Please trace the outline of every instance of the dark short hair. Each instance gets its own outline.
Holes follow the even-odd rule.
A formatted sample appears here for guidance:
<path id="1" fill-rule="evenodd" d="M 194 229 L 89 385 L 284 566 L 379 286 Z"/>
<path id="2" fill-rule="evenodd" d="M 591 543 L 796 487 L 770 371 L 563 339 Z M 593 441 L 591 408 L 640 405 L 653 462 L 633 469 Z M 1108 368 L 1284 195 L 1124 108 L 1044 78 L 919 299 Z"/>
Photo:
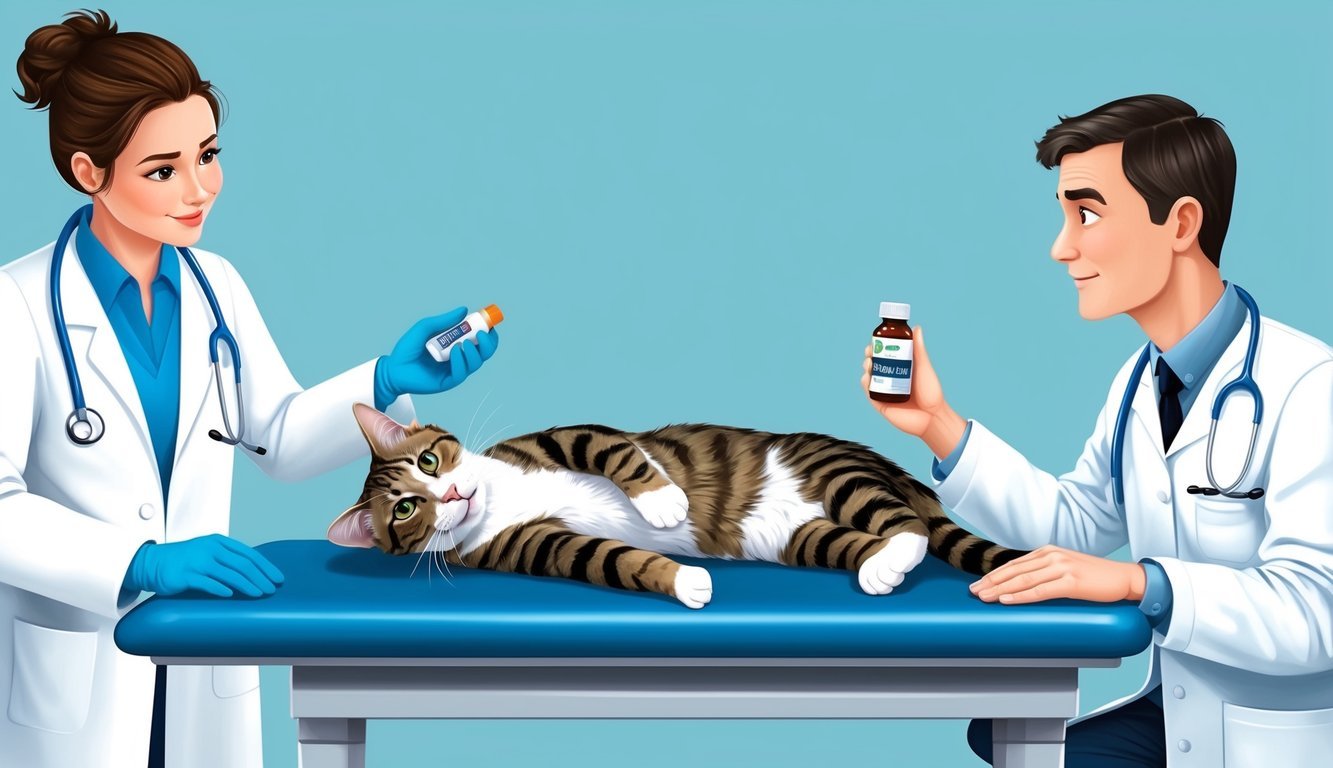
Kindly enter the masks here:
<path id="1" fill-rule="evenodd" d="M 1037 160 L 1048 169 L 1059 165 L 1064 154 L 1082 152 L 1104 144 L 1124 142 L 1122 164 L 1126 178 L 1145 199 L 1152 223 L 1162 225 L 1176 201 L 1185 196 L 1195 197 L 1204 208 L 1199 240 L 1201 250 L 1215 266 L 1219 266 L 1222 246 L 1228 228 L 1235 188 L 1236 162 L 1234 149 L 1218 120 L 1200 115 L 1194 108 L 1182 100 L 1163 95 L 1141 95 L 1116 100 L 1074 117 L 1064 117 L 1037 142 Z"/>

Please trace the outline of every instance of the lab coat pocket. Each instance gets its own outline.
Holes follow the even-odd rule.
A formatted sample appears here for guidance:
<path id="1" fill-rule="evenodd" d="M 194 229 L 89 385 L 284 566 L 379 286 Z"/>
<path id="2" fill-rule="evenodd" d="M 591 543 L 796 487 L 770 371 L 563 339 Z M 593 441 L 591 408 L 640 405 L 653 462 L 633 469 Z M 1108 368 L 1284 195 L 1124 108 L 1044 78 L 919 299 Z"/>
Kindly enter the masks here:
<path id="1" fill-rule="evenodd" d="M 1236 499 L 1220 496 L 1197 496 L 1194 501 L 1198 547 L 1201 553 L 1210 558 L 1231 563 L 1245 563 L 1251 560 L 1255 554 L 1266 530 L 1264 506 L 1262 500 Z"/>
<path id="2" fill-rule="evenodd" d="M 1256 709 L 1223 703 L 1224 732 L 1224 768 L 1268 768 L 1276 761 L 1290 768 L 1324 766 L 1333 752 L 1333 709 L 1286 711 Z"/>
<path id="3" fill-rule="evenodd" d="M 214 693 L 218 698 L 231 698 L 251 692 L 260 686 L 258 668 L 254 666 L 219 666 L 212 667 L 212 681 Z"/>
<path id="4" fill-rule="evenodd" d="M 74 733 L 84 726 L 89 711 L 98 640 L 97 632 L 80 632 L 51 629 L 15 619 L 13 623 L 13 663 L 11 695 L 8 705 L 8 717 L 15 724 L 57 733 Z"/>

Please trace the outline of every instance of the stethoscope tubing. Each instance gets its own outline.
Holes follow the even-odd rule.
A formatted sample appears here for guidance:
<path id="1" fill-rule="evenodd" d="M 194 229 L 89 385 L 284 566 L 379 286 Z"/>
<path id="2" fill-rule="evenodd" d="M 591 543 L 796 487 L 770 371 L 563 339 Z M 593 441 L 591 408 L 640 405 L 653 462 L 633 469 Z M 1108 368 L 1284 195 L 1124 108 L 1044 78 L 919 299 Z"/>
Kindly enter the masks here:
<path id="1" fill-rule="evenodd" d="M 240 445 L 261 455 L 267 451 L 243 440 L 244 428 L 243 396 L 241 392 L 241 358 L 236 340 L 226 323 L 222 311 L 210 284 L 189 248 L 177 245 L 177 250 L 183 258 L 203 292 L 214 317 L 215 326 L 209 338 L 210 360 L 213 366 L 227 437 L 213 429 L 209 435 L 224 443 Z M 100 414 L 87 407 L 68 334 L 59 287 L 64 255 L 70 238 L 80 221 L 91 218 L 92 204 L 77 209 L 63 227 L 55 244 L 51 262 L 49 291 L 54 329 L 64 362 L 74 408 L 66 424 L 67 435 L 78 445 L 90 445 L 99 441 L 105 430 Z M 218 343 L 227 344 L 233 364 L 240 432 L 233 432 L 228 418 L 222 384 L 218 350 Z"/>
<path id="2" fill-rule="evenodd" d="M 1246 307 L 1250 323 L 1248 343 L 1241 374 L 1219 389 L 1212 406 L 1206 458 L 1206 469 L 1209 481 L 1218 494 L 1230 496 L 1235 489 L 1241 485 L 1251 466 L 1263 409 L 1263 398 L 1252 374 L 1257 354 L 1260 320 L 1257 304 L 1251 295 L 1239 286 L 1231 284 Z M 1243 468 L 1233 484 L 1224 488 L 1215 479 L 1212 458 L 1216 429 L 1226 399 L 1238 391 L 1247 393 L 1253 398 L 1254 410 L 1250 442 Z M 1132 371 L 1118 412 L 1112 444 L 1111 467 L 1113 502 L 1118 510 L 1124 509 L 1124 474 L 1123 459 L 1125 432 L 1134 396 L 1149 361 L 1151 341 L 1142 350 Z M 1251 498 L 1258 498 L 1250 494 L 1243 494 Z"/>

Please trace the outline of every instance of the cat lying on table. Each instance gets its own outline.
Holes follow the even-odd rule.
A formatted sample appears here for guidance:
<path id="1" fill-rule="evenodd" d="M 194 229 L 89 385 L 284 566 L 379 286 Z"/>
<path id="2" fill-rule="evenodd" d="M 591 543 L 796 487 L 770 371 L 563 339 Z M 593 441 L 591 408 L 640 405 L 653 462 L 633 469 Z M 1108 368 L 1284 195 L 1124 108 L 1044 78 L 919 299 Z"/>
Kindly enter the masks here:
<path id="1" fill-rule="evenodd" d="M 695 609 L 711 600 L 712 582 L 707 569 L 679 564 L 664 554 L 770 561 L 790 565 L 856 570 L 861 590 L 873 595 L 889 594 L 928 552 L 969 573 L 984 574 L 1024 554 L 974 536 L 948 519 L 933 492 L 891 461 L 862 445 L 815 433 L 776 434 L 716 425 L 673 425 L 646 432 L 626 432 L 599 425 L 557 427 L 499 442 L 478 454 L 465 451 L 457 437 L 433 425 L 401 425 L 371 407 L 357 404 L 353 410 L 372 451 L 371 467 L 360 500 L 331 524 L 328 539 L 343 546 L 375 547 L 392 554 L 442 552 L 446 562 L 487 569 L 571 578 L 616 588 L 664 593 Z"/>

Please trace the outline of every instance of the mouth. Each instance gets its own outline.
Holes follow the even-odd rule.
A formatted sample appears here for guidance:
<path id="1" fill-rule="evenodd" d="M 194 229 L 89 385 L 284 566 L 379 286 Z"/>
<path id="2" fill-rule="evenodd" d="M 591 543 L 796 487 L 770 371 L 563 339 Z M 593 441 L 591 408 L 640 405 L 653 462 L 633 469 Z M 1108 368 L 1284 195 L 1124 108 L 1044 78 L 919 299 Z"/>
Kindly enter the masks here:
<path id="1" fill-rule="evenodd" d="M 204 217 L 204 211 L 201 209 L 192 214 L 184 216 L 170 216 L 175 220 L 188 226 L 200 226 Z"/>
<path id="2" fill-rule="evenodd" d="M 1098 274 L 1079 277 L 1080 276 L 1072 276 L 1075 283 L 1076 287 L 1081 287 L 1087 284 L 1092 280 L 1099 276 Z"/>

